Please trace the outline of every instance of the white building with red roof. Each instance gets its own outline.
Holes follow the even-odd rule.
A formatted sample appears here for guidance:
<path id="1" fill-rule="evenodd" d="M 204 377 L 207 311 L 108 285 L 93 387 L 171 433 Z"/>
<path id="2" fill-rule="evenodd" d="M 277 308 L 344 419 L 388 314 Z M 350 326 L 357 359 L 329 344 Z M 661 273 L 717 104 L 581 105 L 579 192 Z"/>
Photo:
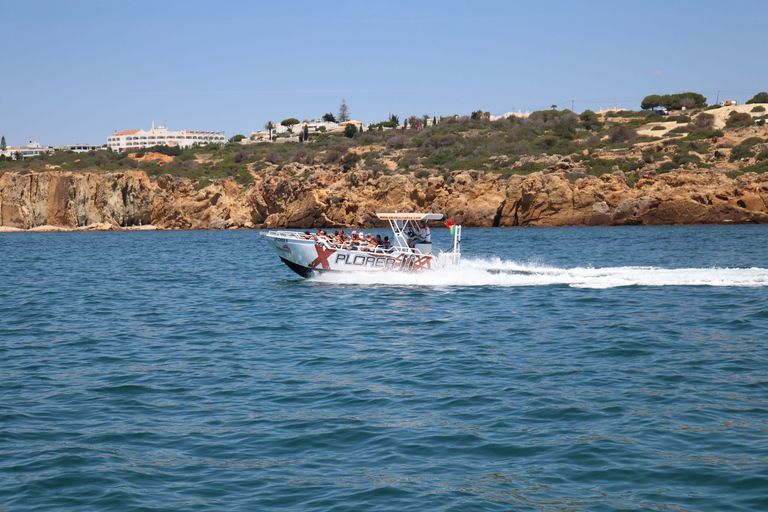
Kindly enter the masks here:
<path id="1" fill-rule="evenodd" d="M 174 146 L 185 148 L 196 145 L 221 144 L 226 144 L 224 132 L 200 131 L 191 131 L 187 130 L 177 131 L 169 131 L 166 126 L 155 126 L 153 121 L 150 131 L 138 130 L 129 130 L 117 132 L 108 137 L 107 147 L 117 152 L 132 151 L 137 151 L 141 149 L 159 145 Z"/>

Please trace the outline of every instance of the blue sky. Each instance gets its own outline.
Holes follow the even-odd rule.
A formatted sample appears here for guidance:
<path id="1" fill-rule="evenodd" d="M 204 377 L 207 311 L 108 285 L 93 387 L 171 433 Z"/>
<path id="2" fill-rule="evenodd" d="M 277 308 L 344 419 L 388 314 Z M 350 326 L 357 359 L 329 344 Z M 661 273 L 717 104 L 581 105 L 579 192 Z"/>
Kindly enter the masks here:
<path id="1" fill-rule="evenodd" d="M 212 130 L 246 134 L 289 117 L 312 119 L 337 110 L 345 98 L 353 118 L 367 123 L 384 120 L 390 112 L 400 116 L 469 114 L 478 108 L 496 115 L 513 110 L 538 110 L 555 105 L 580 111 L 614 106 L 637 109 L 644 95 L 695 91 L 714 103 L 716 98 L 743 101 L 768 88 L 768 31 L 768 3 L 764 0 L 725 2 L 712 0 L 578 1 L 301 1 L 288 2 L 139 0 L 0 0 L 0 45 L 3 71 L 0 80 L 0 132 L 11 146 L 34 140 L 46 145 L 84 143 L 103 144 L 113 131 L 151 127 L 152 120 L 171 129 Z"/>

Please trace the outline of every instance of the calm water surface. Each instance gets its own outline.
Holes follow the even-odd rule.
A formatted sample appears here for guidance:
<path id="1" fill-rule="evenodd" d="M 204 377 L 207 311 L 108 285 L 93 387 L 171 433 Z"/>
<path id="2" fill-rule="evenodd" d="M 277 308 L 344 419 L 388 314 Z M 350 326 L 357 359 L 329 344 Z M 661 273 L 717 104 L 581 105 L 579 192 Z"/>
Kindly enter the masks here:
<path id="1" fill-rule="evenodd" d="M 512 511 L 766 511 L 768 500 L 768 226 L 709 226 L 699 227 L 465 230 L 462 267 L 419 276 L 332 276 L 304 281 L 282 265 L 256 232 L 27 233 L 0 235 L 0 510 L 61 510 Z M 434 230 L 439 245 L 447 246 L 447 231 Z"/>

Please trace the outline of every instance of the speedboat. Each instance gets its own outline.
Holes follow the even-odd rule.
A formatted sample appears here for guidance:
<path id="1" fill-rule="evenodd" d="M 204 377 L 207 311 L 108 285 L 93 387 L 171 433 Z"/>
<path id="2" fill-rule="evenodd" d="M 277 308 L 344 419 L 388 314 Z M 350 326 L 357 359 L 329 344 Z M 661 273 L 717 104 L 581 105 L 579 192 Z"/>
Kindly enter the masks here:
<path id="1" fill-rule="evenodd" d="M 461 226 L 446 222 L 453 236 L 453 247 L 448 251 L 434 250 L 428 232 L 428 222 L 442 219 L 444 215 L 437 213 L 396 213 L 377 213 L 378 218 L 389 222 L 393 235 L 393 240 L 389 243 L 372 244 L 358 243 L 348 240 L 338 242 L 319 231 L 315 233 L 277 230 L 262 234 L 284 263 L 292 270 L 303 277 L 311 277 L 314 273 L 327 272 L 393 272 L 416 273 L 436 269 L 447 265 L 460 263 Z"/>

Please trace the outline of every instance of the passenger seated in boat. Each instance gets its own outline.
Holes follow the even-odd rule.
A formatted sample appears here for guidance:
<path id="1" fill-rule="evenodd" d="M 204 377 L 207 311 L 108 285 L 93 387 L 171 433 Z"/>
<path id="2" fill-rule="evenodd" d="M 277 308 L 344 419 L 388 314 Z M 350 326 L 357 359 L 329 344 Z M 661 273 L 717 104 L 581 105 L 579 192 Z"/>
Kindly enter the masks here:
<path id="1" fill-rule="evenodd" d="M 388 236 L 385 236 L 382 242 L 383 249 L 388 252 L 390 252 L 393 248 Z"/>
<path id="2" fill-rule="evenodd" d="M 358 234 L 356 231 L 352 231 L 351 236 L 351 238 L 349 244 L 352 250 L 354 250 L 358 249 L 362 242 L 363 241 L 359 239 Z"/>
<path id="3" fill-rule="evenodd" d="M 307 240 L 312 238 L 312 237 L 309 231 L 305 231 L 303 236 L 301 236 L 301 239 L 307 239 Z"/>
<path id="4" fill-rule="evenodd" d="M 376 245 L 375 241 L 374 240 L 372 234 L 368 233 L 365 237 L 363 248 L 364 250 L 371 251 L 375 249 Z"/>
<path id="5" fill-rule="evenodd" d="M 431 232 L 426 221 L 422 221 L 421 227 L 419 230 L 415 239 L 415 243 L 431 243 Z"/>
<path id="6" fill-rule="evenodd" d="M 348 236 L 342 231 L 340 235 L 341 242 L 341 246 L 343 249 L 350 250 L 352 249 L 351 240 L 349 236 Z"/>

